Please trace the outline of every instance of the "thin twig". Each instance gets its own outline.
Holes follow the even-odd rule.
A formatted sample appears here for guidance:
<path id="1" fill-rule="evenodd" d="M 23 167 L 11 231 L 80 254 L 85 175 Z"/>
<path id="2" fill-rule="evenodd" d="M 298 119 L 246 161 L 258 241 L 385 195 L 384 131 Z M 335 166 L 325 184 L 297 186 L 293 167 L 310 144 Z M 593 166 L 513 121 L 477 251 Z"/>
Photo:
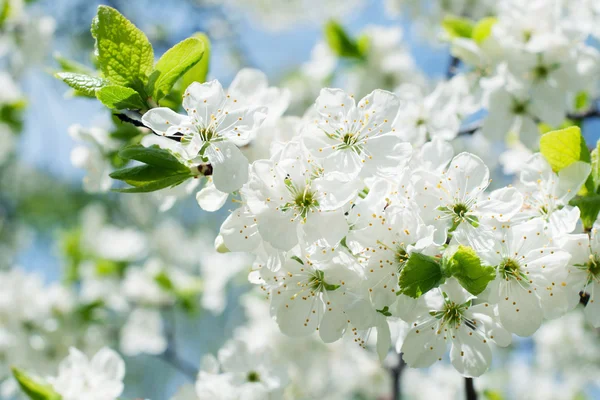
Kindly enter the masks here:
<path id="1" fill-rule="evenodd" d="M 390 373 L 392 377 L 392 400 L 401 400 L 402 398 L 401 382 L 402 374 L 405 368 L 406 364 L 402 357 L 402 353 L 398 353 L 397 356 L 398 357 L 397 362 L 391 369 L 390 367 Z"/>
<path id="2" fill-rule="evenodd" d="M 458 67 L 460 63 L 460 59 L 458 57 L 452 56 L 451 56 L 446 73 L 446 77 L 447 79 L 451 79 L 454 75 L 456 75 Z"/>
<path id="3" fill-rule="evenodd" d="M 478 395 L 474 387 L 474 383 L 473 378 L 464 378 L 465 382 L 465 396 L 466 400 L 476 400 L 478 399 Z"/>
<path id="4" fill-rule="evenodd" d="M 164 333 L 167 340 L 167 348 L 164 353 L 158 356 L 159 358 L 167 363 L 184 375 L 192 381 L 195 381 L 197 376 L 198 368 L 185 360 L 179 357 L 177 353 L 176 342 L 176 322 L 173 307 L 165 309 L 163 314 L 167 314 L 169 321 L 165 325 Z"/>

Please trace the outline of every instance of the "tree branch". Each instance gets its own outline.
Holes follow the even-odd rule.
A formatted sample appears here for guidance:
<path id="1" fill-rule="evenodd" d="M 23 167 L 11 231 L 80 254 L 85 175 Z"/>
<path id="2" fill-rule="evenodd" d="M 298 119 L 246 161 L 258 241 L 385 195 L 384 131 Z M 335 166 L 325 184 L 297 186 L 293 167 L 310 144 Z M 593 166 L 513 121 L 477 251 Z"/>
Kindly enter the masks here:
<path id="1" fill-rule="evenodd" d="M 159 358 L 167 363 L 184 375 L 193 382 L 195 382 L 198 371 L 198 367 L 179 357 L 177 353 L 176 344 L 176 324 L 174 310 L 172 307 L 163 311 L 169 316 L 169 321 L 165 325 L 164 333 L 168 343 L 167 348 L 164 353 L 157 356 Z"/>
<path id="2" fill-rule="evenodd" d="M 402 353 L 397 353 L 397 361 L 395 365 L 389 369 L 392 379 L 392 395 L 391 400 L 401 400 L 402 398 L 401 382 L 402 374 L 405 368 L 406 364 L 402 357 Z"/>
<path id="3" fill-rule="evenodd" d="M 464 378 L 465 382 L 465 396 L 466 400 L 476 400 L 478 399 L 478 395 L 474 387 L 474 383 L 473 378 Z"/>

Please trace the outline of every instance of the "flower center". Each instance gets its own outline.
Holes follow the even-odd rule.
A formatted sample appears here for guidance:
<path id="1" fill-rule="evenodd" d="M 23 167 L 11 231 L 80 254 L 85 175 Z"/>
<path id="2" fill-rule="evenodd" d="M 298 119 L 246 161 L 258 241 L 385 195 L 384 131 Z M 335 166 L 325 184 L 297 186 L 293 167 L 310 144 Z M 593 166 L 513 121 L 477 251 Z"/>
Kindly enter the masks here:
<path id="1" fill-rule="evenodd" d="M 315 291 L 319 292 L 326 291 L 332 291 L 338 289 L 341 285 L 334 285 L 326 283 L 324 277 L 325 273 L 320 270 L 315 270 L 309 279 L 308 286 Z"/>
<path id="2" fill-rule="evenodd" d="M 513 279 L 520 280 L 525 279 L 525 274 L 521 271 L 521 267 L 518 262 L 513 259 L 508 258 L 503 261 L 499 266 L 499 272 L 503 279 L 508 280 Z"/>
<path id="3" fill-rule="evenodd" d="M 250 382 L 260 382 L 260 376 L 258 372 L 254 371 L 250 371 L 247 376 L 247 381 Z"/>
<path id="4" fill-rule="evenodd" d="M 527 110 L 527 103 L 514 100 L 513 102 L 512 109 L 513 114 L 518 115 L 525 114 Z"/>
<path id="5" fill-rule="evenodd" d="M 438 312 L 433 312 L 432 315 L 441 320 L 441 325 L 445 325 L 453 328 L 457 328 L 461 323 L 464 320 L 463 313 L 466 308 L 468 303 L 462 304 L 458 304 L 452 301 L 446 301 L 442 310 Z"/>
<path id="6" fill-rule="evenodd" d="M 587 269 L 589 277 L 590 280 L 594 279 L 592 278 L 600 279 L 600 256 L 596 253 L 593 254 L 589 256 L 589 260 L 586 264 Z"/>
<path id="7" fill-rule="evenodd" d="M 398 247 L 395 254 L 395 260 L 397 264 L 397 267 L 399 274 L 407 261 L 409 257 L 409 256 L 404 248 L 400 247 Z"/>

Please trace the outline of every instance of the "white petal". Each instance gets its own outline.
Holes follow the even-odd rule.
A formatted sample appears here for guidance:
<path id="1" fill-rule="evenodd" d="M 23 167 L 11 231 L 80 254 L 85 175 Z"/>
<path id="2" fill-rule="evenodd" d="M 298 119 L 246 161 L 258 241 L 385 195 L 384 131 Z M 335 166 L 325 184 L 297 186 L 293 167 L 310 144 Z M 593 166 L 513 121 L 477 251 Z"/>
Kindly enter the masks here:
<path id="1" fill-rule="evenodd" d="M 248 162 L 246 158 L 236 145 L 227 141 L 223 141 L 207 147 L 206 154 L 213 168 L 213 181 L 217 190 L 226 193 L 231 193 L 241 188 L 248 180 Z"/>
<path id="2" fill-rule="evenodd" d="M 340 209 L 332 212 L 317 212 L 309 213 L 306 222 L 303 226 L 303 230 L 306 236 L 307 243 L 313 243 L 322 239 L 326 240 L 329 245 L 334 246 L 347 234 L 349 227 L 344 214 L 344 211 Z"/>
<path id="3" fill-rule="evenodd" d="M 462 153 L 454 157 L 448 169 L 444 184 L 449 187 L 450 193 L 455 199 L 462 200 L 474 197 L 485 189 L 489 184 L 489 170 L 483 161 L 478 157 L 469 153 Z"/>
<path id="4" fill-rule="evenodd" d="M 220 192 L 222 191 L 217 190 L 211 179 L 205 185 L 196 195 L 196 199 L 199 205 L 202 209 L 206 211 L 213 212 L 219 210 L 225 203 L 228 197 L 228 193 Z"/>
<path id="5" fill-rule="evenodd" d="M 532 290 L 522 288 L 518 282 L 512 280 L 508 282 L 501 282 L 499 286 L 500 288 L 498 309 L 501 322 L 506 329 L 520 336 L 530 336 L 540 327 L 542 320 L 542 312 L 539 300 Z"/>
<path id="6" fill-rule="evenodd" d="M 189 116 L 195 118 L 200 118 L 206 125 L 210 120 L 210 116 L 213 114 L 217 114 L 217 110 L 223 105 L 226 100 L 226 96 L 220 83 L 216 79 L 205 83 L 193 82 L 185 91 L 183 97 L 183 108 L 187 111 Z"/>
<path id="7" fill-rule="evenodd" d="M 423 368 L 428 367 L 443 357 L 446 350 L 446 342 L 444 338 L 444 332 L 437 333 L 437 324 L 432 320 L 427 322 L 413 327 L 404 340 L 402 348 L 402 356 L 404 361 L 412 368 Z M 430 329 L 433 325 L 434 329 Z"/>
<path id="8" fill-rule="evenodd" d="M 266 75 L 260 70 L 249 68 L 243 68 L 238 72 L 228 88 L 228 93 L 233 96 L 239 96 L 249 98 L 255 95 L 261 91 L 267 89 L 268 85 L 268 80 Z"/>
<path id="9" fill-rule="evenodd" d="M 323 118 L 331 118 L 338 122 L 342 117 L 347 115 L 350 110 L 355 107 L 355 102 L 353 98 L 340 89 L 336 89 L 322 88 L 320 94 L 315 103 L 317 111 Z"/>
<path id="10" fill-rule="evenodd" d="M 490 366 L 492 358 L 491 350 L 489 346 L 480 335 L 476 334 L 470 335 L 471 329 L 464 325 L 462 325 L 455 333 L 450 353 L 450 359 L 456 370 L 464 376 L 469 377 L 477 377 L 483 374 Z"/>
<path id="11" fill-rule="evenodd" d="M 190 123 L 187 116 L 181 115 L 173 111 L 170 108 L 162 107 L 150 109 L 142 117 L 143 124 L 155 132 L 164 135 L 175 133 L 175 131 L 179 131 L 183 132 L 183 129 L 177 130 L 177 126 Z"/>

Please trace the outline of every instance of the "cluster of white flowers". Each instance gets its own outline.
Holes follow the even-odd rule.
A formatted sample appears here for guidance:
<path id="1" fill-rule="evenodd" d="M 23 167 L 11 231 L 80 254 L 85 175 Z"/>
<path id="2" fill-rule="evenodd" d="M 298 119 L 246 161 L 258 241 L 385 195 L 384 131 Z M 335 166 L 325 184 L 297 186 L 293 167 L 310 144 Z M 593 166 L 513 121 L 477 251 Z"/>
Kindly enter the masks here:
<path id="1" fill-rule="evenodd" d="M 209 209 L 220 208 L 229 192 L 239 195 L 240 206 L 223 223 L 217 245 L 230 251 L 253 252 L 256 258 L 250 280 L 261 286 L 271 299 L 271 312 L 285 335 L 305 336 L 317 331 L 324 342 L 335 342 L 348 332 L 362 345 L 373 328 L 377 329 L 380 358 L 386 355 L 391 343 L 388 318 L 399 317 L 412 325 L 401 349 L 408 365 L 423 368 L 442 358 L 450 343 L 450 357 L 455 368 L 466 376 L 478 376 L 487 370 L 491 361 L 490 342 L 505 347 L 511 342 L 510 332 L 526 337 L 536 331 L 544 318 L 556 318 L 578 305 L 580 290 L 591 293 L 587 312 L 591 322 L 598 326 L 593 290 L 587 290 L 598 281 L 597 260 L 587 234 L 573 235 L 579 216 L 579 209 L 568 205 L 590 174 L 590 164 L 576 161 L 556 174 L 540 153 L 532 156 L 523 170 L 519 187 L 508 186 L 487 192 L 490 181 L 488 168 L 479 157 L 464 152 L 457 155 L 441 134 L 414 150 L 404 137 L 415 128 L 402 120 L 407 114 L 398 96 L 379 89 L 358 101 L 340 89 L 323 89 L 311 112 L 298 125 L 287 142 L 271 142 L 269 159 L 258 159 L 250 165 L 237 146 L 245 144 L 270 110 L 257 101 L 254 108 L 247 107 L 247 102 L 224 91 L 216 81 L 192 85 L 184 94 L 185 117 L 163 108 L 152 109 L 143 116 L 147 126 L 159 134 L 180 139 L 180 144 L 168 147 L 198 170 L 211 163 L 214 191 L 223 195 L 210 197 Z M 403 283 L 403 271 L 411 259 L 422 271 L 451 263 L 447 260 L 466 249 L 495 275 L 490 284 L 477 290 L 449 272 L 433 278 L 425 271 L 418 279 L 446 282 L 417 299 L 423 286 L 413 291 L 408 277 Z M 582 257 L 569 247 L 582 247 Z M 479 276 L 468 276 L 469 283 Z"/>
<path id="2" fill-rule="evenodd" d="M 542 133 L 597 113 L 600 54 L 588 38 L 600 35 L 596 25 L 600 9 L 587 0 L 573 1 L 582 8 L 556 0 L 456 1 L 406 1 L 401 5 L 442 25 L 452 54 L 446 80 L 430 83 L 416 67 L 399 28 L 369 27 L 354 38 L 333 20 L 300 73 L 276 88 L 259 69 L 241 69 L 228 87 L 203 77 L 187 86 L 173 78 L 165 97 L 152 78 L 143 89 L 112 84 L 106 71 L 100 76 L 73 74 L 87 84 L 69 83 L 76 91 L 112 105 L 119 120 L 114 131 L 76 125 L 68 132 L 78 144 L 71 153 L 72 164 L 88 171 L 82 185 L 87 193 L 109 192 L 113 177 L 131 185 L 122 192 L 155 191 L 147 197 L 119 197 L 115 220 L 108 217 L 113 207 L 87 206 L 77 227 L 64 234 L 66 284 L 45 286 L 40 279 L 16 269 L 0 272 L 0 367 L 15 364 L 50 377 L 58 361 L 69 354 L 46 383 L 64 399 L 114 400 L 123 395 L 124 361 L 108 345 L 126 356 L 149 355 L 160 357 L 195 381 L 181 389 L 172 400 L 320 399 L 369 398 L 385 395 L 392 379 L 384 368 L 398 352 L 409 367 L 437 370 L 442 384 L 422 390 L 423 372 L 408 372 L 405 392 L 416 398 L 455 397 L 465 391 L 446 361 L 463 377 L 479 377 L 490 368 L 494 356 L 513 343 L 514 336 L 531 337 L 540 350 L 535 371 L 516 362 L 508 380 L 526 398 L 525 378 L 545 384 L 556 371 L 551 366 L 597 359 L 599 350 L 583 326 L 600 327 L 600 217 L 594 222 L 600 190 L 599 148 L 591 156 L 578 127 L 555 132 L 554 155 L 541 149 Z M 254 291 L 241 298 L 248 322 L 218 342 L 226 344 L 191 367 L 176 354 L 175 313 L 201 307 L 217 315 L 226 311 L 228 282 L 243 274 Z M 362 2 L 296 0 L 285 4 L 271 1 L 248 2 L 261 17 L 286 25 L 308 17 L 299 11 L 311 5 L 321 19 Z M 157 213 L 192 198 L 206 212 L 228 212 L 217 235 L 197 230 Z M 185 40 L 151 66 L 159 76 L 167 64 L 185 63 L 174 55 L 186 48 Z M 552 388 L 573 394 L 575 384 L 592 382 L 595 368 Z M 12 396 L 18 385 L 2 374 L 1 395 Z M 111 101 L 102 97 L 101 90 L 127 96 L 134 103 Z M 513 177 L 491 180 L 498 160 Z M 0 96 L 0 106 L 21 95 L 7 82 L 8 94 Z M 502 140 L 511 150 L 496 158 Z M 401 1 L 387 0 L 387 7 L 397 11 Z M 483 388 L 495 389 L 492 379 L 480 381 Z M 239 0 L 214 0 L 228 8 Z M 172 101 L 173 94 L 183 95 L 182 107 Z M 109 56 L 98 53 L 99 63 Z"/>
<path id="3" fill-rule="evenodd" d="M 540 134 L 538 122 L 542 122 L 552 127 L 559 127 L 568 115 L 576 115 L 596 106 L 592 100 L 597 97 L 598 78 L 600 69 L 600 54 L 596 48 L 588 44 L 586 40 L 591 32 L 575 18 L 564 14 L 559 2 L 535 1 L 510 0 L 500 3 L 497 17 L 484 19 L 475 27 L 472 37 L 451 37 L 451 52 L 469 67 L 468 78 L 474 86 L 478 86 L 482 106 L 489 112 L 483 124 L 483 134 L 490 139 L 502 139 L 510 132 L 517 134 L 520 141 L 531 149 L 537 148 Z"/>

